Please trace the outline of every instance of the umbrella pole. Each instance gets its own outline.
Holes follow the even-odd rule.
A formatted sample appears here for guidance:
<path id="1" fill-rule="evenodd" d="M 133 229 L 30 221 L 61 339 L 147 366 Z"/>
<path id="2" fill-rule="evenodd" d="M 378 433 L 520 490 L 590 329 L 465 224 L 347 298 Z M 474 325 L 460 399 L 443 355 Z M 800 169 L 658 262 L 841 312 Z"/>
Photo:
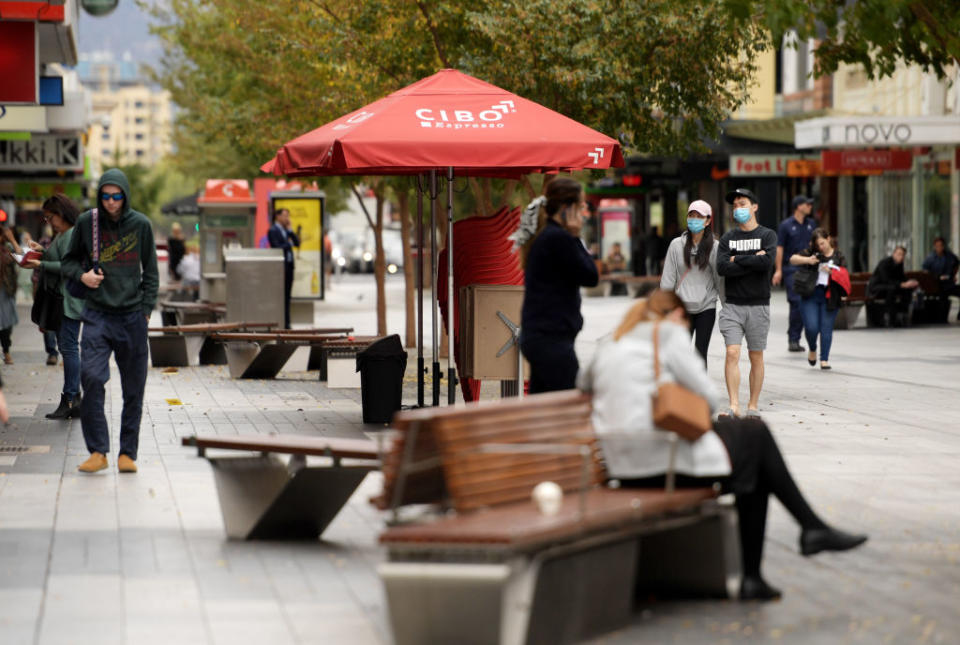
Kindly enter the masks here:
<path id="1" fill-rule="evenodd" d="M 417 300 L 418 311 L 417 316 L 417 372 L 418 376 L 417 403 L 418 407 L 424 407 L 425 389 L 425 367 L 423 349 L 423 259 L 423 186 L 422 182 L 423 177 L 417 175 L 417 262 L 416 269 L 417 291 L 418 295 Z"/>
<path id="2" fill-rule="evenodd" d="M 453 226 L 453 205 L 454 171 L 452 166 L 447 169 L 447 261 L 448 265 L 447 276 L 448 300 L 447 322 L 448 342 L 448 405 L 454 405 L 455 399 L 456 383 L 454 353 L 454 338 L 455 334 L 454 325 L 454 249 Z"/>
<path id="3" fill-rule="evenodd" d="M 437 247 L 436 232 L 438 188 L 437 183 L 436 171 L 431 169 L 430 174 L 431 222 L 431 262 L 432 334 L 432 353 L 433 365 L 432 398 L 433 406 L 439 406 L 440 394 L 440 383 L 441 373 L 439 359 L 438 308 L 437 275 Z"/>

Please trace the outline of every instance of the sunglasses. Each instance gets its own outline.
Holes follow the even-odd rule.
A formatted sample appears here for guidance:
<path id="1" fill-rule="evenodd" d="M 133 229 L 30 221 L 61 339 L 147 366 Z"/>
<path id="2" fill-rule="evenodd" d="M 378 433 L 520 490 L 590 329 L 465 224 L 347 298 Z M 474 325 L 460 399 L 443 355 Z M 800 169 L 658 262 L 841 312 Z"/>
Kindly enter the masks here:
<path id="1" fill-rule="evenodd" d="M 111 200 L 111 199 L 118 202 L 124 199 L 124 193 L 100 193 L 100 199 L 105 202 Z"/>

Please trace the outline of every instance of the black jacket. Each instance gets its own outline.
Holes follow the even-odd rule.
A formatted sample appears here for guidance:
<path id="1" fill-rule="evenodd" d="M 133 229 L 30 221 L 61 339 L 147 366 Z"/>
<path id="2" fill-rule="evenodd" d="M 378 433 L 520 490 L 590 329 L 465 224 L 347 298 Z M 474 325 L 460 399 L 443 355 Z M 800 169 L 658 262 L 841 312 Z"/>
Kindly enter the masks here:
<path id="1" fill-rule="evenodd" d="M 522 333 L 557 335 L 574 338 L 582 327 L 580 286 L 597 286 L 599 277 L 595 263 L 579 239 L 573 236 L 552 220 L 548 220 L 547 225 L 532 244 L 525 269 L 525 293 L 522 311 Z"/>
<path id="2" fill-rule="evenodd" d="M 777 233 L 761 225 L 750 231 L 743 231 L 738 228 L 730 230 L 721 237 L 718 247 L 717 260 L 717 273 L 724 278 L 726 301 L 736 305 L 768 305 L 770 298 L 770 279 L 776 257 Z M 765 254 L 757 255 L 762 250 Z"/>
<path id="3" fill-rule="evenodd" d="M 873 297 L 885 294 L 891 290 L 900 288 L 900 284 L 907 280 L 906 279 L 903 263 L 896 263 L 892 256 L 888 256 L 879 262 L 872 274 L 868 283 L 867 292 L 869 296 Z"/>

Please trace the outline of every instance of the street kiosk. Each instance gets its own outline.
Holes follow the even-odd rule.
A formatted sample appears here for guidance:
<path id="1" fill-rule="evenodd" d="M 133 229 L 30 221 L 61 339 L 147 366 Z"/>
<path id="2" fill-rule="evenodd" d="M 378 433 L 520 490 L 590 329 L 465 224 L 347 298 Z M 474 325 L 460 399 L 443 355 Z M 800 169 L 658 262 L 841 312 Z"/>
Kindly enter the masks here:
<path id="1" fill-rule="evenodd" d="M 244 180 L 213 179 L 207 181 L 204 191 L 197 201 L 200 213 L 199 227 L 201 262 L 200 300 L 222 303 L 226 302 L 226 272 L 224 248 L 252 248 L 256 203 L 248 182 Z"/>

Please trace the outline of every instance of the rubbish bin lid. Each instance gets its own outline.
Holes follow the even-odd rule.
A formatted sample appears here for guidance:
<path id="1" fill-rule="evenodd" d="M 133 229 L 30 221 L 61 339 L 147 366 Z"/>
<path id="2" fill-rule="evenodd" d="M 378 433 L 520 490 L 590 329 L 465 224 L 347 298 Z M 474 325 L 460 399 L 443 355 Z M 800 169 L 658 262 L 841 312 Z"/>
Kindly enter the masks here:
<path id="1" fill-rule="evenodd" d="M 391 359 L 400 360 L 405 367 L 406 364 L 407 354 L 403 347 L 401 339 L 397 333 L 377 340 L 372 343 L 365 349 L 357 354 L 357 370 L 359 371 L 365 361 L 370 361 L 387 360 Z"/>

